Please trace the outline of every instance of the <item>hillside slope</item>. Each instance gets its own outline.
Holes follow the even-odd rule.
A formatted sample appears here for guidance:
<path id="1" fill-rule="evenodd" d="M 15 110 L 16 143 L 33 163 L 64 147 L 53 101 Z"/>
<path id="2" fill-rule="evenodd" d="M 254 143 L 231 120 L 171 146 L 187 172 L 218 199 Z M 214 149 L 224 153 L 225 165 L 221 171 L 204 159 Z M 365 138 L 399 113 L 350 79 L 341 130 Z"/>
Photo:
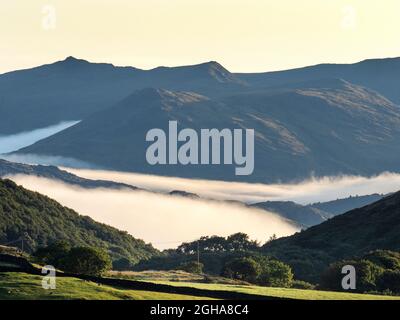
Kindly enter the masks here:
<path id="1" fill-rule="evenodd" d="M 261 73 L 235 74 L 248 83 L 254 86 L 276 86 L 284 84 L 306 81 L 315 81 L 320 79 L 333 78 L 341 78 L 353 83 L 367 87 L 377 91 L 398 104 L 400 104 L 400 93 L 398 85 L 400 81 L 400 57 L 395 58 L 377 59 L 370 59 L 351 64 L 321 64 L 307 67 L 281 71 Z"/>
<path id="2" fill-rule="evenodd" d="M 264 252 L 278 257 L 291 265 L 299 279 L 318 280 L 318 275 L 332 262 L 342 259 L 361 255 L 375 249 L 384 249 L 396 251 L 400 251 L 400 191 L 363 208 L 356 209 L 335 217 L 321 224 L 289 237 L 279 239 L 266 244 L 263 248 Z"/>
<path id="3" fill-rule="evenodd" d="M 311 83 L 304 83 L 299 87 L 278 92 L 264 91 L 249 92 L 214 100 L 189 92 L 176 92 L 160 89 L 147 89 L 136 92 L 116 105 L 95 114 L 76 125 L 26 148 L 22 149 L 17 153 L 28 153 L 75 158 L 110 169 L 183 177 L 256 182 L 289 181 L 318 176 L 345 174 L 371 175 L 386 171 L 400 171 L 398 160 L 400 152 L 400 108 L 375 92 L 339 79 L 332 79 L 319 83 L 318 87 Z M 255 128 L 255 170 L 251 176 L 236 176 L 233 165 L 207 166 L 187 166 L 177 165 L 151 166 L 145 161 L 146 148 L 151 144 L 145 141 L 146 132 L 154 128 L 160 128 L 167 132 L 170 119 L 178 121 L 179 129 L 192 128 L 198 132 L 204 128 Z"/>
<path id="4" fill-rule="evenodd" d="M 114 261 L 123 257 L 130 259 L 134 263 L 143 259 L 147 259 L 159 253 L 156 249 L 140 240 L 134 238 L 127 233 L 97 222 L 86 216 L 82 216 L 70 209 L 64 207 L 55 201 L 38 193 L 29 191 L 17 185 L 12 181 L 0 179 L 0 243 L 5 244 L 16 240 L 24 236 L 25 241 L 24 249 L 29 252 L 58 240 L 65 240 L 75 246 L 90 246 L 101 247 L 109 251 Z"/>
<path id="5" fill-rule="evenodd" d="M 319 224 L 323 222 L 332 217 L 332 214 L 319 209 L 308 206 L 303 206 L 294 202 L 288 201 L 269 201 L 253 204 L 252 206 L 276 213 L 283 217 L 291 220 L 295 222 L 302 227 L 306 228 L 315 225 Z"/>
<path id="6" fill-rule="evenodd" d="M 24 164 L 12 162 L 0 159 L 0 179 L 12 175 L 27 175 L 39 177 L 56 180 L 69 184 L 79 186 L 83 188 L 104 188 L 119 189 L 142 190 L 134 186 L 122 183 L 112 181 L 100 180 L 93 180 L 80 177 L 54 166 L 34 165 Z"/>

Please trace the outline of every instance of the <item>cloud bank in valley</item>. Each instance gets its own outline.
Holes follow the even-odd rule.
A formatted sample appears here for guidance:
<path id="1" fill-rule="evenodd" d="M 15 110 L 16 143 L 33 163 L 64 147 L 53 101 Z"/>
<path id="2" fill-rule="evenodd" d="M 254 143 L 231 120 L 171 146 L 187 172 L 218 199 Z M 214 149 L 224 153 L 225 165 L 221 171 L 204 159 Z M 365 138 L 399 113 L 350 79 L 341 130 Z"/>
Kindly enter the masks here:
<path id="1" fill-rule="evenodd" d="M 140 238 L 152 243 L 156 247 L 162 249 L 174 247 L 185 241 L 191 241 L 205 235 L 218 235 L 225 236 L 238 232 L 248 233 L 251 238 L 264 243 L 271 235 L 284 236 L 292 234 L 298 230 L 295 226 L 278 216 L 272 213 L 235 204 L 186 198 L 177 196 L 171 196 L 141 191 L 102 189 L 91 190 L 75 187 L 47 179 L 29 176 L 17 175 L 9 178 L 29 189 L 42 193 L 52 198 L 84 215 L 88 215 L 97 221 L 111 225 L 121 230 L 125 230 L 135 237 Z"/>
<path id="2" fill-rule="evenodd" d="M 0 154 L 12 152 L 28 146 L 38 141 L 48 137 L 76 124 L 80 121 L 63 121 L 58 124 L 54 125 L 44 128 L 36 129 L 31 131 L 23 132 L 17 134 L 4 136 L 0 136 Z"/>
<path id="3" fill-rule="evenodd" d="M 320 178 L 311 178 L 300 183 L 284 184 L 257 184 L 202 180 L 167 177 L 149 175 L 130 173 L 96 170 L 72 169 L 67 168 L 66 170 L 83 177 L 91 179 L 100 179 L 109 180 L 126 183 L 150 190 L 164 192 L 169 192 L 173 190 L 180 190 L 197 194 L 203 197 L 207 198 L 223 200 L 235 200 L 249 203 L 253 203 L 265 201 L 294 201 L 301 204 L 307 204 L 315 202 L 335 200 L 339 198 L 344 198 L 356 195 L 366 195 L 374 193 L 386 194 L 392 192 L 400 191 L 400 174 L 392 173 L 383 173 L 373 177 L 349 176 L 328 177 Z"/>

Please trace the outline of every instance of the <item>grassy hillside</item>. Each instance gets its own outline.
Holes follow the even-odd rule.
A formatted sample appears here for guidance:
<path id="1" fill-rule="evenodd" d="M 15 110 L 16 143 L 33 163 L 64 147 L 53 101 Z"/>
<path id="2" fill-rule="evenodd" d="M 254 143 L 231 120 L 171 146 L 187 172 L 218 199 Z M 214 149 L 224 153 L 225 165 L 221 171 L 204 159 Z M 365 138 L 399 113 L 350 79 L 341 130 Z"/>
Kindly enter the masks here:
<path id="1" fill-rule="evenodd" d="M 150 245 L 141 240 L 136 239 L 127 233 L 97 222 L 88 217 L 80 215 L 74 211 L 61 205 L 55 201 L 38 193 L 29 191 L 17 185 L 12 181 L 0 179 L 0 244 L 4 244 L 15 240 L 24 237 L 25 241 L 24 249 L 29 252 L 33 252 L 37 248 L 62 239 L 67 241 L 74 246 L 87 246 L 100 247 L 109 251 L 114 261 L 120 258 L 125 257 L 135 263 L 142 259 L 146 259 L 160 253 Z"/>
<path id="2" fill-rule="evenodd" d="M 338 292 L 311 290 L 292 289 L 284 288 L 276 288 L 268 287 L 236 285 L 214 284 L 191 283 L 183 282 L 178 283 L 176 282 L 156 282 L 159 283 L 183 287 L 190 287 L 208 290 L 216 290 L 231 291 L 256 295 L 262 295 L 268 297 L 287 298 L 291 299 L 310 300 L 400 300 L 400 297 L 378 295 L 360 294 Z"/>
<path id="3" fill-rule="evenodd" d="M 0 300 L 14 299 L 21 300 L 70 300 L 74 299 L 97 300 L 184 300 L 211 299 L 206 297 L 202 297 L 153 291 L 131 290 L 120 289 L 105 285 L 99 285 L 95 283 L 75 278 L 57 278 L 57 288 L 54 290 L 44 290 L 41 286 L 42 277 L 38 276 L 21 273 L 0 273 Z M 345 293 L 324 291 L 275 288 L 241 285 L 208 284 L 181 282 L 153 281 L 156 283 L 179 287 L 187 287 L 213 291 L 219 291 L 236 292 L 259 296 L 307 300 L 400 300 L 400 297 Z"/>
<path id="4" fill-rule="evenodd" d="M 372 250 L 381 249 L 400 251 L 400 191 L 370 205 L 357 209 L 335 217 L 326 222 L 289 237 L 279 239 L 266 244 L 262 249 L 264 253 L 273 255 L 291 265 L 297 278 L 308 281 L 318 282 L 320 273 L 331 263 L 343 259 L 362 255 Z"/>
<path id="5" fill-rule="evenodd" d="M 166 293 L 160 292 L 132 290 L 123 290 L 82 280 L 75 278 L 57 278 L 57 288 L 54 290 L 44 290 L 41 285 L 42 277 L 38 276 L 21 273 L 0 273 L 0 300 L 14 299 L 23 300 L 74 300 L 78 299 L 93 300 L 181 300 L 206 299 L 197 297 L 184 295 Z"/>

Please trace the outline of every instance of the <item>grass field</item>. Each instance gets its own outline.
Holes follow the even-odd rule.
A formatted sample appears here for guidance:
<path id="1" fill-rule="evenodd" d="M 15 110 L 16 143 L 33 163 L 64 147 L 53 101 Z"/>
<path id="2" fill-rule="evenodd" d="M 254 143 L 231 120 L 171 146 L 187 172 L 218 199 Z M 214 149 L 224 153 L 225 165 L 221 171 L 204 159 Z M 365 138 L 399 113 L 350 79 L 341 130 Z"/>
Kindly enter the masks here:
<path id="1" fill-rule="evenodd" d="M 186 300 L 205 299 L 192 296 L 145 291 L 127 290 L 119 289 L 82 280 L 75 278 L 57 278 L 57 288 L 54 290 L 44 290 L 41 285 L 42 277 L 23 273 L 0 273 L 0 300 L 34 300 L 69 300 L 73 299 L 92 300 Z"/>
<path id="2" fill-rule="evenodd" d="M 126 290 L 83 280 L 76 278 L 57 277 L 57 289 L 53 290 L 44 290 L 41 285 L 42 277 L 23 273 L 13 273 L 0 273 L 0 300 L 14 299 L 41 300 L 69 300 L 73 299 L 90 300 L 201 300 L 208 298 L 180 294 L 176 294 L 152 291 L 132 290 Z M 311 290 L 262 287 L 249 285 L 215 284 L 198 283 L 193 282 L 162 281 L 148 278 L 152 273 L 147 273 L 141 277 L 147 279 L 141 281 L 168 285 L 172 286 L 187 287 L 213 291 L 223 291 L 236 292 L 259 296 L 309 300 L 400 300 L 400 297 L 334 292 Z M 190 276 L 186 275 L 182 278 L 190 278 Z"/>
<path id="3" fill-rule="evenodd" d="M 143 281 L 152 281 L 150 282 L 159 281 L 188 282 L 195 283 L 214 283 L 234 285 L 245 285 L 249 283 L 243 281 L 225 278 L 224 277 L 189 273 L 181 270 L 159 271 L 151 270 L 146 271 L 122 271 L 124 272 L 116 271 L 111 271 L 106 274 L 107 277 Z"/>
<path id="4" fill-rule="evenodd" d="M 156 281 L 156 283 L 165 284 L 176 286 L 186 286 L 200 289 L 211 290 L 215 290 L 232 291 L 257 295 L 263 295 L 269 297 L 274 297 L 305 300 L 400 300 L 400 296 L 396 297 L 390 296 L 377 295 L 361 294 L 336 292 L 312 290 L 291 289 L 283 288 L 277 288 L 241 285 L 210 284 L 181 282 L 181 283 L 166 281 Z"/>

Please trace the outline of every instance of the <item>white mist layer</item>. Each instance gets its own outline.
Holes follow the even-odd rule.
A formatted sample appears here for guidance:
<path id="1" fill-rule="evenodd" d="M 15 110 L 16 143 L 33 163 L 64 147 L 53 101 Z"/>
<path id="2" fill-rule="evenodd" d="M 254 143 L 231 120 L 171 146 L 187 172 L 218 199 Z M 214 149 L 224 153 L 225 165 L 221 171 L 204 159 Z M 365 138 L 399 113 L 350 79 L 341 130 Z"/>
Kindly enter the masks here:
<path id="1" fill-rule="evenodd" d="M 180 190 L 193 193 L 206 198 L 225 200 L 235 200 L 250 203 L 254 203 L 266 201 L 294 201 L 301 204 L 305 204 L 328 201 L 358 195 L 367 195 L 375 193 L 384 194 L 395 192 L 400 190 L 400 174 L 390 173 L 384 173 L 370 178 L 358 176 L 341 176 L 335 177 L 313 178 L 300 183 L 286 184 L 256 184 L 177 178 L 120 172 L 94 170 L 68 169 L 67 170 L 77 175 L 90 179 L 100 179 L 126 183 L 139 187 L 154 191 L 169 192 L 173 190 Z"/>
<path id="2" fill-rule="evenodd" d="M 241 205 L 171 196 L 140 191 L 105 189 L 83 189 L 47 179 L 22 175 L 8 177 L 28 189 L 42 193 L 75 210 L 80 214 L 87 215 L 98 221 L 126 231 L 135 237 L 152 243 L 155 247 L 162 249 L 175 247 L 186 241 L 191 241 L 205 235 L 215 235 L 226 236 L 238 232 L 246 232 L 250 237 L 263 243 L 275 234 L 279 237 L 294 234 L 298 229 L 288 222 L 275 214 L 260 210 L 245 207 Z"/>
<path id="3" fill-rule="evenodd" d="M 23 132 L 16 134 L 4 136 L 0 136 L 0 154 L 12 152 L 36 143 L 38 141 L 48 137 L 76 124 L 80 121 L 65 121 L 58 124 L 43 128 L 37 129 L 30 131 Z"/>

